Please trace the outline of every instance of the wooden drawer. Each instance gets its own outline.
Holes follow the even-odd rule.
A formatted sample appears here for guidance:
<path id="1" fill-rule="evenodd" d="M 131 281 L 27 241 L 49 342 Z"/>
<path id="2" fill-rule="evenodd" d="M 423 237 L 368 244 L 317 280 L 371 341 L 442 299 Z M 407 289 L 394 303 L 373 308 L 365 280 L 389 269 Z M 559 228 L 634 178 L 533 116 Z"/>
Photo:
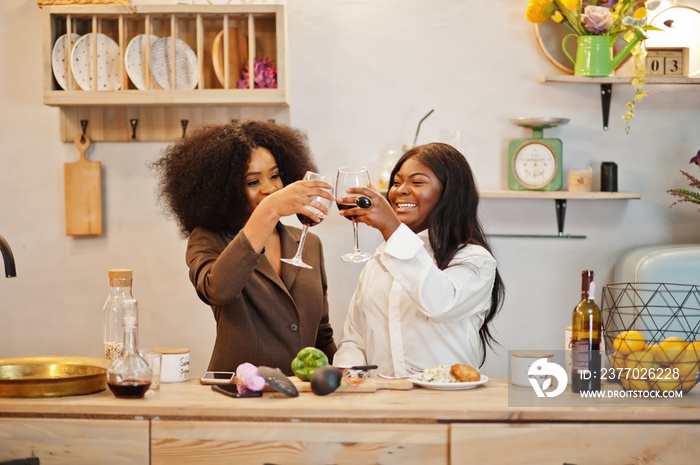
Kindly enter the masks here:
<path id="1" fill-rule="evenodd" d="M 233 463 L 237 465 L 264 464 L 304 465 L 323 464 L 370 464 L 433 465 L 448 464 L 448 425 L 367 424 L 355 423 L 302 423 L 189 421 L 153 421 L 151 435 L 152 465 L 188 465 L 195 463 L 202 465 Z"/>
<path id="2" fill-rule="evenodd" d="M 450 438 L 451 442 L 450 465 L 473 464 L 524 465 L 528 464 L 551 465 L 574 464 L 578 465 L 667 464 L 673 465 L 698 463 L 700 455 L 700 424 L 663 424 L 598 423 L 574 424 L 548 423 L 538 424 L 452 424 Z"/>
<path id="3" fill-rule="evenodd" d="M 149 465 L 149 420 L 101 420 L 0 418 L 0 461 L 32 457 L 38 457 L 42 465 L 91 465 L 105 463 L 112 465 Z"/>

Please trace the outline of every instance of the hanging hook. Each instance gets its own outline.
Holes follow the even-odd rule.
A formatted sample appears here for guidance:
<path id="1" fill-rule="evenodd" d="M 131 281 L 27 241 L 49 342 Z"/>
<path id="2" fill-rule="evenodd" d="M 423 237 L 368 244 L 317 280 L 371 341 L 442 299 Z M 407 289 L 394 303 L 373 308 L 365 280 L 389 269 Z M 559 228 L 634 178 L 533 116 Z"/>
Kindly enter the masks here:
<path id="1" fill-rule="evenodd" d="M 182 133 L 182 134 L 183 139 L 186 135 L 186 131 L 188 124 L 189 121 L 185 119 L 183 119 L 182 121 L 181 119 Z"/>
<path id="2" fill-rule="evenodd" d="M 81 120 L 80 123 L 82 130 L 81 139 L 81 143 L 85 143 L 85 139 L 86 131 L 88 124 L 88 120 Z"/>
<path id="3" fill-rule="evenodd" d="M 136 130 L 138 123 L 138 119 L 129 119 L 132 130 L 131 140 L 132 139 L 136 139 Z"/>

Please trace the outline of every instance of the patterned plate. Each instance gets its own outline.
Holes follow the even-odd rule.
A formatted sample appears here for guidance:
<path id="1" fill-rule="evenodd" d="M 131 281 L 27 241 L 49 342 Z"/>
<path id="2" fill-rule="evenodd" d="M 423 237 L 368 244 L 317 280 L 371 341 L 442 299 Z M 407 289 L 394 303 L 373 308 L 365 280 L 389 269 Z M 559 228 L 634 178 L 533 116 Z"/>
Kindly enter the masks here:
<path id="1" fill-rule="evenodd" d="M 55 78 L 60 87 L 65 90 L 67 89 L 66 75 L 70 69 L 66 62 L 70 62 L 70 51 L 73 45 L 80 39 L 80 35 L 72 32 L 69 46 L 67 43 L 67 35 L 65 34 L 59 37 L 54 44 L 52 55 L 52 67 Z M 72 82 L 72 89 L 77 90 L 78 85 L 74 78 Z"/>
<path id="2" fill-rule="evenodd" d="M 105 34 L 97 33 L 96 47 L 97 53 L 97 85 L 96 90 L 103 91 L 119 90 L 121 86 L 120 77 L 120 53 L 118 44 Z M 93 33 L 88 33 L 80 38 L 75 44 L 71 54 L 71 67 L 73 75 L 81 89 L 88 91 L 93 90 Z"/>
<path id="3" fill-rule="evenodd" d="M 153 44 L 150 51 L 149 64 L 152 76 L 160 87 L 166 90 L 177 89 L 186 89 L 190 90 L 196 88 L 198 81 L 198 62 L 196 54 L 188 44 L 181 39 L 175 37 L 175 65 L 176 69 L 175 86 L 173 86 L 171 80 L 172 60 L 171 51 L 172 37 L 168 36 L 157 39 Z"/>
<path id="4" fill-rule="evenodd" d="M 125 56 L 125 65 L 127 73 L 129 77 L 138 90 L 156 89 L 156 83 L 152 75 L 150 81 L 150 86 L 146 87 L 146 72 L 148 64 L 146 61 L 146 34 L 141 34 L 134 37 L 129 43 L 126 49 Z M 154 42 L 159 38 L 155 35 L 150 35 L 150 46 L 152 50 Z"/>

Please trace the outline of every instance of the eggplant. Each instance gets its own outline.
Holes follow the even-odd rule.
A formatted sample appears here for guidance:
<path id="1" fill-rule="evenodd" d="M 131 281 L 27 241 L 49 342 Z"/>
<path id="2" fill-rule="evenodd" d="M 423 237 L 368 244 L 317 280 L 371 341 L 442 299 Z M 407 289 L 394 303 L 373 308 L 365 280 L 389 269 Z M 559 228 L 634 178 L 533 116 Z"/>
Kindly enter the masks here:
<path id="1" fill-rule="evenodd" d="M 314 371 L 310 379 L 311 389 L 314 394 L 322 396 L 334 392 L 340 385 L 342 377 L 342 371 L 334 366 L 327 365 L 318 368 Z"/>

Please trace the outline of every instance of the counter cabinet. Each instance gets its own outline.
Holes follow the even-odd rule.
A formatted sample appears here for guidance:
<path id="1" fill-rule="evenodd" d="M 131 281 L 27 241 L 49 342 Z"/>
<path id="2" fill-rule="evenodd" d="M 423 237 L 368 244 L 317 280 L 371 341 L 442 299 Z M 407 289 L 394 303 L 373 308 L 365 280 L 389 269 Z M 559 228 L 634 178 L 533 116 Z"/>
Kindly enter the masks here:
<path id="1" fill-rule="evenodd" d="M 32 456 L 40 457 L 42 465 L 91 464 L 95 463 L 172 465 L 187 464 L 209 465 L 225 463 L 248 464 L 398 464 L 402 465 L 445 464 L 558 464 L 566 463 L 627 464 L 668 464 L 695 463 L 700 453 L 700 395 L 691 391 L 679 405 L 671 401 L 664 407 L 646 407 L 643 401 L 629 407 L 508 407 L 508 380 L 492 379 L 485 386 L 465 391 L 436 391 L 421 389 L 367 393 L 335 393 L 322 398 L 306 392 L 294 399 L 268 391 L 262 398 L 235 399 L 223 396 L 195 382 L 161 385 L 161 391 L 140 400 L 115 399 L 109 391 L 87 396 L 52 399 L 0 399 L 0 461 Z"/>

